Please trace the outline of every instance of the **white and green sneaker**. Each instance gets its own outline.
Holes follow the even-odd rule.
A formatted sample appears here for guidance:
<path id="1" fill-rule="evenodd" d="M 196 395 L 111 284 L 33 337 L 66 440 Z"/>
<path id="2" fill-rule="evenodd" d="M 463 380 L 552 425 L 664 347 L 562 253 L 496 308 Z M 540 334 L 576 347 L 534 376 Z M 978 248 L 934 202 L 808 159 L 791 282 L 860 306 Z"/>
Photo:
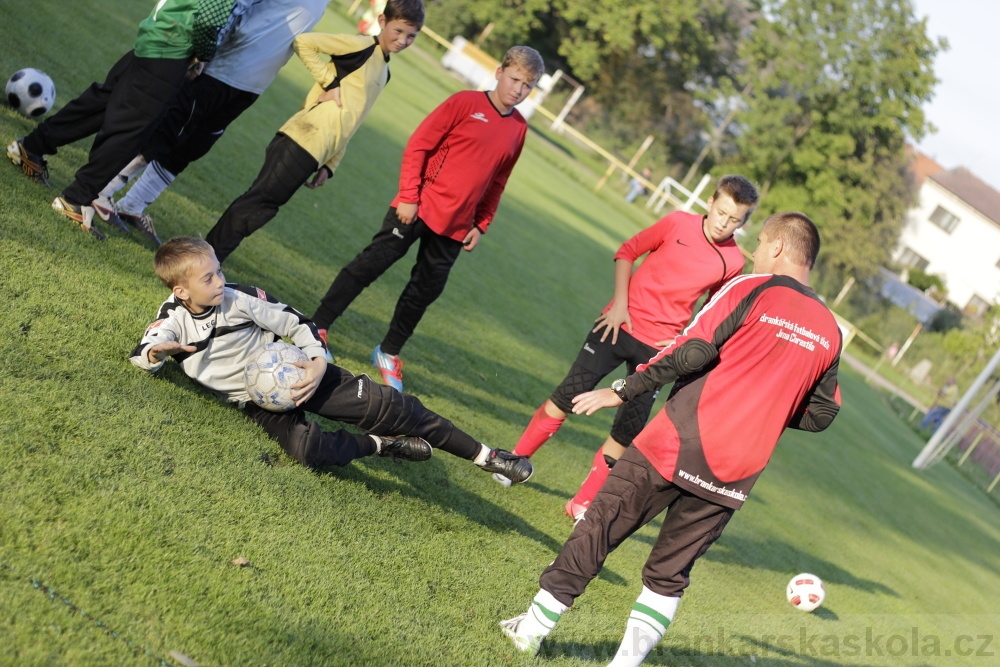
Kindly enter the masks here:
<path id="1" fill-rule="evenodd" d="M 519 631 L 529 612 L 525 612 L 520 615 L 510 619 L 503 620 L 499 624 L 505 635 L 511 639 L 518 650 L 535 655 L 538 653 L 543 636 L 536 634 L 522 634 Z"/>

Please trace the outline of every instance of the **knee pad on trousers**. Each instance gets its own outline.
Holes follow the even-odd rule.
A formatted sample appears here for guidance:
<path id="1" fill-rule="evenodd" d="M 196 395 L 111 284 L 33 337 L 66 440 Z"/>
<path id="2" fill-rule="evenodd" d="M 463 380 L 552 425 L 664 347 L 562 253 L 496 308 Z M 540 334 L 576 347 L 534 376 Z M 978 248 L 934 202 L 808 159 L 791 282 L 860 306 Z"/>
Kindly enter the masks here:
<path id="1" fill-rule="evenodd" d="M 368 397 L 368 402 L 365 414 L 358 424 L 360 428 L 377 435 L 392 435 L 407 434 L 416 428 L 425 409 L 421 402 L 416 398 L 375 382 L 366 373 L 358 378 L 363 384 L 363 390 Z"/>
<path id="2" fill-rule="evenodd" d="M 553 404 L 560 410 L 568 414 L 572 414 L 573 406 L 572 398 L 580 394 L 591 390 L 600 382 L 602 375 L 575 363 L 565 378 L 549 397 Z"/>
<path id="3" fill-rule="evenodd" d="M 322 467 L 325 463 L 316 457 L 319 450 L 323 435 L 322 429 L 318 423 L 313 421 L 309 421 L 304 424 L 296 424 L 293 428 L 293 434 L 287 441 L 286 452 L 289 456 L 301 464 L 311 467 Z"/>

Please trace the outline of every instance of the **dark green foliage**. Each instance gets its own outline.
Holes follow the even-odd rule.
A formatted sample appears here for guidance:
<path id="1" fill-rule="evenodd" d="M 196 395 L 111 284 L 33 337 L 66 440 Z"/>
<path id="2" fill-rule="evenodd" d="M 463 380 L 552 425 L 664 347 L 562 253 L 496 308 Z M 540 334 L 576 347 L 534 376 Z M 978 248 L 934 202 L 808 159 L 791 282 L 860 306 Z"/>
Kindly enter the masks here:
<path id="1" fill-rule="evenodd" d="M 737 115 L 736 153 L 723 168 L 744 173 L 759 182 L 763 195 L 759 215 L 781 210 L 801 210 L 813 218 L 823 235 L 820 271 L 838 276 L 841 282 L 850 274 L 861 280 L 872 276 L 894 246 L 904 212 L 914 203 L 914 191 L 906 176 L 905 142 L 922 137 L 928 129 L 922 107 L 930 98 L 936 80 L 930 66 L 942 44 L 928 38 L 924 20 L 916 20 L 909 0 L 789 0 L 765 3 L 764 13 L 741 51 L 752 92 L 745 97 L 745 109 Z"/>
<path id="2" fill-rule="evenodd" d="M 947 304 L 935 314 L 926 328 L 931 332 L 944 333 L 961 326 L 963 318 L 961 311 L 952 304 Z"/>
<path id="3" fill-rule="evenodd" d="M 739 0 L 693 2 L 649 0 L 627 2 L 604 0 L 583 3 L 567 0 L 443 0 L 429 4 L 428 23 L 450 38 L 458 34 L 474 40 L 490 24 L 490 31 L 480 46 L 498 57 L 512 44 L 526 43 L 542 51 L 550 74 L 560 67 L 587 87 L 587 94 L 570 119 L 624 154 L 631 154 L 648 133 L 658 137 L 648 155 L 650 164 L 680 165 L 693 163 L 703 143 L 703 136 L 726 111 L 716 112 L 739 69 L 737 53 L 741 37 L 749 30 L 753 15 L 745 3 Z"/>
<path id="4" fill-rule="evenodd" d="M 924 292 L 932 287 L 944 293 L 945 289 L 945 284 L 942 278 L 938 275 L 934 274 L 930 274 L 918 268 L 910 268 L 908 274 L 908 278 L 907 282 L 912 286 Z"/>

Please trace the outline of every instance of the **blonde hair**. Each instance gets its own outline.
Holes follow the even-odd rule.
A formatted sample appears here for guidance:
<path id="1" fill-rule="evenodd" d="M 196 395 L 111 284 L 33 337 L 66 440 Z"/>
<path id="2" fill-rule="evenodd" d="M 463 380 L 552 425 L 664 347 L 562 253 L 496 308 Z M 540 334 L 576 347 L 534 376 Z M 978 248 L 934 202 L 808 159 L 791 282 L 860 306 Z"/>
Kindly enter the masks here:
<path id="1" fill-rule="evenodd" d="M 505 69 L 510 66 L 516 67 L 524 71 L 535 83 L 539 79 L 544 72 L 544 63 L 542 58 L 538 51 L 528 46 L 519 45 L 510 48 L 506 53 L 501 64 L 501 69 Z"/>
<path id="2" fill-rule="evenodd" d="M 157 250 L 154 256 L 154 269 L 157 275 L 167 288 L 172 289 L 179 284 L 184 281 L 191 266 L 200 259 L 215 256 L 214 249 L 203 239 L 187 236 L 179 236 L 171 239 L 161 245 Z"/>

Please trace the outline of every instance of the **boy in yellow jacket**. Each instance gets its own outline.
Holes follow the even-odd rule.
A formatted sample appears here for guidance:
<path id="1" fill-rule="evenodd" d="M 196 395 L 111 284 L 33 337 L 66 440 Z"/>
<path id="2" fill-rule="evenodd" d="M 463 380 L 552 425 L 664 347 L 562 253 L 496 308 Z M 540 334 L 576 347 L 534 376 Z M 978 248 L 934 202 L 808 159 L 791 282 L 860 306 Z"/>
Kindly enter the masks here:
<path id="1" fill-rule="evenodd" d="M 363 121 L 389 79 L 389 57 L 412 44 L 424 21 L 424 6 L 422 0 L 390 0 L 378 19 L 381 31 L 377 37 L 309 33 L 297 36 L 292 47 L 317 81 L 306 98 L 304 107 L 282 126 L 266 150 L 265 162 L 252 186 L 230 205 L 206 237 L 221 264 L 232 253 L 244 238 L 265 225 L 302 185 L 318 188 L 331 176 L 345 153 L 348 141 Z"/>

